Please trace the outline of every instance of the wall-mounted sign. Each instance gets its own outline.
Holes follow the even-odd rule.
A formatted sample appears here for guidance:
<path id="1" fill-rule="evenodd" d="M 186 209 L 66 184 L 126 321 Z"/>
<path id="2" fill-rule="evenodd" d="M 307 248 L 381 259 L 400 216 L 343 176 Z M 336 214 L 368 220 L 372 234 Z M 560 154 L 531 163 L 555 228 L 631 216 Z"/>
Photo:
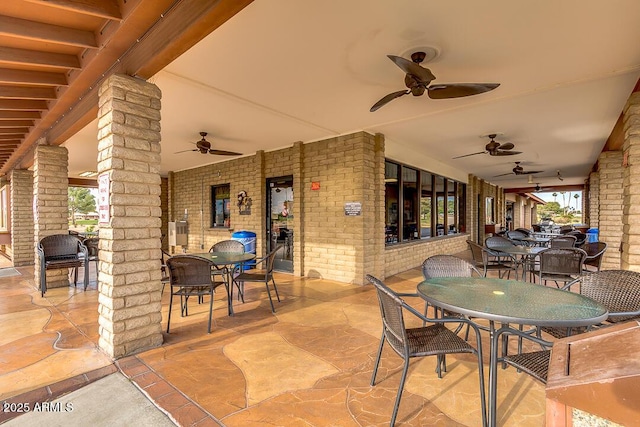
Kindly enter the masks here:
<path id="1" fill-rule="evenodd" d="M 347 216 L 360 216 L 361 214 L 362 207 L 360 202 L 345 202 L 344 209 L 346 217 Z"/>
<path id="2" fill-rule="evenodd" d="M 312 182 L 311 185 L 311 190 L 319 190 L 320 188 L 320 182 Z"/>
<path id="3" fill-rule="evenodd" d="M 98 176 L 98 202 L 99 224 L 109 224 L 110 218 L 109 192 L 110 182 L 109 173 L 105 173 Z"/>

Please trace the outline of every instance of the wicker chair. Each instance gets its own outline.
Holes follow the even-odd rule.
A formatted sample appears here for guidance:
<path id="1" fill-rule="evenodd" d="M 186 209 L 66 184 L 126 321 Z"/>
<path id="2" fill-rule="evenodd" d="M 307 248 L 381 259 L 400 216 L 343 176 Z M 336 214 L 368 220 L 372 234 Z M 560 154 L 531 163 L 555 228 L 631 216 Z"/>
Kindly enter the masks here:
<path id="1" fill-rule="evenodd" d="M 533 330 L 527 331 L 517 330 L 506 327 L 497 331 L 495 339 L 506 338 L 511 335 L 515 335 L 519 337 L 519 342 L 523 339 L 533 341 L 541 346 L 541 350 L 528 352 L 521 352 L 511 355 L 506 354 L 507 347 L 503 345 L 503 356 L 498 360 L 519 370 L 524 372 L 544 384 L 547 384 L 548 370 L 552 343 L 548 342 L 533 334 Z"/>
<path id="2" fill-rule="evenodd" d="M 572 248 L 576 246 L 576 240 L 577 242 L 576 236 L 567 234 L 566 235 L 560 236 L 553 238 L 550 242 L 550 248 Z"/>
<path id="3" fill-rule="evenodd" d="M 539 254 L 539 277 L 540 283 L 546 284 L 547 280 L 555 282 L 557 287 L 560 287 L 558 282 L 562 282 L 565 284 L 578 280 L 583 270 L 583 264 L 587 255 L 585 251 L 579 248 L 563 248 L 559 249 L 553 248 L 543 250 Z"/>
<path id="4" fill-rule="evenodd" d="M 212 270 L 213 275 L 221 276 L 224 281 L 228 277 L 229 277 L 238 290 L 238 299 L 244 301 L 243 291 L 239 283 L 234 279 L 244 268 L 242 264 L 237 264 L 235 265 L 223 268 L 214 267 Z M 245 254 L 245 247 L 243 243 L 237 240 L 230 240 L 225 240 L 215 243 L 209 250 L 209 252 L 220 252 Z M 227 276 L 227 272 L 231 273 Z"/>
<path id="5" fill-rule="evenodd" d="M 74 269 L 74 285 L 77 286 L 78 268 L 83 266 L 84 270 L 84 289 L 86 290 L 89 281 L 88 274 L 88 250 L 76 236 L 68 234 L 57 234 L 44 237 L 39 242 L 36 248 L 40 267 L 40 284 L 41 296 L 43 297 L 47 289 L 46 280 L 46 270 Z"/>
<path id="6" fill-rule="evenodd" d="M 585 243 L 581 248 L 587 253 L 587 257 L 584 262 L 583 266 L 585 271 L 593 271 L 592 269 L 586 267 L 591 267 L 595 268 L 595 271 L 600 271 L 603 257 L 607 249 L 607 244 L 604 242 L 593 242 L 591 243 Z"/>
<path id="7" fill-rule="evenodd" d="M 570 232 L 575 230 L 573 226 L 571 225 L 564 225 L 560 227 L 559 232 L 562 234 L 566 234 Z"/>
<path id="8" fill-rule="evenodd" d="M 261 282 L 265 284 L 271 307 L 272 314 L 275 310 L 269 286 L 269 282 L 272 282 L 278 302 L 280 302 L 280 299 L 276 283 L 273 276 L 274 262 L 277 251 L 281 249 L 284 245 L 278 245 L 266 256 L 260 259 L 256 260 L 256 265 L 263 264 L 263 270 L 249 270 L 249 272 L 243 272 L 238 275 L 235 280 L 240 288 L 240 292 L 244 293 L 244 282 Z"/>
<path id="9" fill-rule="evenodd" d="M 631 320 L 640 320 L 640 273 L 626 270 L 605 270 L 588 273 L 584 275 L 579 282 L 572 283 L 564 287 L 563 290 L 568 290 L 579 283 L 580 293 L 592 299 L 606 307 L 609 311 L 609 315 L 604 326 Z M 568 329 L 542 327 L 543 331 L 557 338 L 563 338 L 570 335 L 586 332 L 588 328 L 578 328 Z"/>
<path id="10" fill-rule="evenodd" d="M 513 268 L 513 264 L 506 261 L 499 261 L 484 247 L 470 240 L 467 240 L 475 266 L 478 269 L 482 268 L 482 276 L 486 278 L 488 271 L 497 271 L 499 278 L 502 278 L 506 271 L 508 279 Z"/>
<path id="11" fill-rule="evenodd" d="M 524 246 L 529 246 L 528 242 L 522 240 L 530 236 L 518 230 L 514 230 L 512 231 L 508 231 L 506 234 L 507 238 L 513 243 L 517 245 Z"/>
<path id="12" fill-rule="evenodd" d="M 394 426 L 397 415 L 409 366 L 410 359 L 416 357 L 437 356 L 437 373 L 441 378 L 443 369 L 446 373 L 445 358 L 446 354 L 465 353 L 471 353 L 477 356 L 479 376 L 479 388 L 483 420 L 483 425 L 486 425 L 484 379 L 480 335 L 476 327 L 473 323 L 463 319 L 450 319 L 444 318 L 434 319 L 424 316 L 404 301 L 401 297 L 406 296 L 418 297 L 418 294 L 398 294 L 389 288 L 377 278 L 367 274 L 366 279 L 375 286 L 377 292 L 383 328 L 382 334 L 372 374 L 371 385 L 374 386 L 385 341 L 404 360 L 404 364 L 396 399 L 389 426 Z M 476 335 L 476 349 L 445 327 L 446 323 L 452 322 L 457 323 L 461 321 L 465 322 L 475 329 Z M 416 316 L 429 326 L 406 329 L 404 316 L 405 310 Z"/>
<path id="13" fill-rule="evenodd" d="M 576 237 L 575 247 L 582 247 L 585 243 L 587 239 L 587 235 L 584 233 L 577 230 L 573 230 L 566 234 L 566 236 L 572 236 Z"/>
<path id="14" fill-rule="evenodd" d="M 213 310 L 214 292 L 216 288 L 222 285 L 226 286 L 226 282 L 222 280 L 215 280 L 211 273 L 213 263 L 206 259 L 189 255 L 176 255 L 166 260 L 170 276 L 171 291 L 167 325 L 167 333 L 170 333 L 170 325 L 173 300 L 174 296 L 180 296 L 181 316 L 188 316 L 188 310 L 187 301 L 190 296 L 198 296 L 199 298 L 205 295 L 209 295 L 210 299 L 209 315 L 208 320 L 208 333 L 211 333 L 211 327 Z"/>

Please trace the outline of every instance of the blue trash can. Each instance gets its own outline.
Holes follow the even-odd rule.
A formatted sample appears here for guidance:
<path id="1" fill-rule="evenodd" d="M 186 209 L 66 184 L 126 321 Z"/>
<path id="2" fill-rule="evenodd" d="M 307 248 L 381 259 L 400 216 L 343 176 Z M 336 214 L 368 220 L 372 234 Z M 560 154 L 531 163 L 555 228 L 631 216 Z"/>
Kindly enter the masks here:
<path id="1" fill-rule="evenodd" d="M 599 239 L 599 230 L 596 228 L 591 228 L 586 231 L 587 236 L 587 243 L 597 243 Z"/>
<path id="2" fill-rule="evenodd" d="M 241 242 L 244 246 L 246 253 L 256 254 L 256 233 L 249 231 L 242 230 L 232 233 L 232 239 Z M 244 270 L 248 270 L 255 267 L 255 260 L 254 260 L 244 263 Z"/>

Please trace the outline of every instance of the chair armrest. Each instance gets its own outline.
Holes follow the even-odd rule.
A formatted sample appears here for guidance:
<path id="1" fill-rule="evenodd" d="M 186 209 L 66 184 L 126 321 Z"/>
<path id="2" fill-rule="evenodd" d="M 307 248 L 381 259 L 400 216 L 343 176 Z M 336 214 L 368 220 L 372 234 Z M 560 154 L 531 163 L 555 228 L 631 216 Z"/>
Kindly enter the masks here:
<path id="1" fill-rule="evenodd" d="M 614 317 L 633 317 L 640 316 L 640 310 L 635 310 L 637 311 L 623 312 L 610 312 L 608 315 L 609 318 Z"/>

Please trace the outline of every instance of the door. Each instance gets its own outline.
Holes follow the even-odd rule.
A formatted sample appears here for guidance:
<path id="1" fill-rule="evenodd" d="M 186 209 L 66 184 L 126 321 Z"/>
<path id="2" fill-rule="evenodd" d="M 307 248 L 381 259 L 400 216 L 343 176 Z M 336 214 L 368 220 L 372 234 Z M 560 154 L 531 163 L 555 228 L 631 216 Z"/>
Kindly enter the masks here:
<path id="1" fill-rule="evenodd" d="M 266 222 L 267 226 L 266 235 L 269 236 L 267 246 L 269 252 L 277 247 L 280 247 L 276 256 L 274 263 L 274 269 L 286 272 L 293 272 L 293 244 L 294 234 L 293 225 L 294 209 L 293 186 L 293 176 L 284 176 L 286 177 L 271 178 L 267 180 L 267 209 L 268 217 Z"/>

